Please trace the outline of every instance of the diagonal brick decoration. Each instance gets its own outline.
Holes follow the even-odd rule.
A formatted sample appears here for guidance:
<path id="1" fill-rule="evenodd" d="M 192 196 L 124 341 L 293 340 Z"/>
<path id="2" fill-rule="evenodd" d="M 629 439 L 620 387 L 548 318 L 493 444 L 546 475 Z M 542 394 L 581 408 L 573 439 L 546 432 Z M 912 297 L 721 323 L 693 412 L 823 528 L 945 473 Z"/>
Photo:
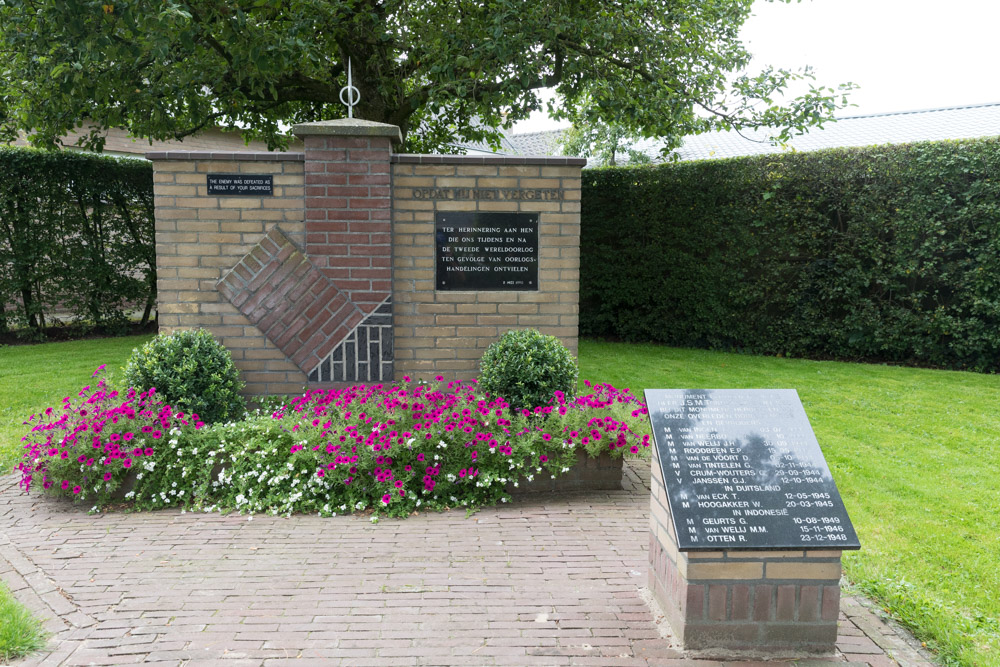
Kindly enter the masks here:
<path id="1" fill-rule="evenodd" d="M 318 366 L 329 359 L 332 352 L 351 336 L 357 336 L 357 328 L 365 318 L 365 313 L 317 267 L 276 226 L 217 283 L 218 290 L 300 368 L 312 379 L 319 377 Z M 362 378 L 355 365 L 337 376 L 344 381 L 391 379 L 391 363 L 387 366 L 389 377 L 380 376 L 384 365 L 378 364 L 377 378 L 365 366 Z M 324 380 L 329 381 L 330 375 L 324 375 Z M 391 350 L 391 328 L 389 346 Z"/>
<path id="2" fill-rule="evenodd" d="M 359 324 L 309 375 L 309 382 L 341 382 L 351 379 L 359 381 L 377 381 L 391 379 L 393 375 L 393 358 L 392 304 L 390 296 Z"/>

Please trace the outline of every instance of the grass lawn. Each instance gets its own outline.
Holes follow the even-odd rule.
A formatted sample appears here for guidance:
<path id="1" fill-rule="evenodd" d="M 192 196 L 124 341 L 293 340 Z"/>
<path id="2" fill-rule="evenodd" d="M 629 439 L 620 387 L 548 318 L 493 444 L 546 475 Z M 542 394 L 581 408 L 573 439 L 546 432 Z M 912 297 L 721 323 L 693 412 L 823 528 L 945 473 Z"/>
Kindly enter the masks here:
<path id="1" fill-rule="evenodd" d="M 914 630 L 948 664 L 982 667 L 1000 664 L 1000 409 L 1000 376 L 873 365 L 783 359 L 661 347 L 581 341 L 579 354 L 581 377 L 631 389 L 639 396 L 644 388 L 796 388 L 862 542 L 861 552 L 845 552 L 844 570 L 851 581 Z"/>
<path id="2" fill-rule="evenodd" d="M 797 388 L 862 542 L 862 551 L 845 554 L 845 570 L 850 580 L 909 626 L 949 664 L 980 667 L 1000 664 L 1000 462 L 1000 377 L 957 372 L 757 357 L 661 347 L 581 341 L 580 350 L 581 378 L 628 387 L 639 396 L 644 388 Z M 135 337 L 32 346 L 0 348 L 0 464 L 8 471 L 18 456 L 23 418 L 89 385 L 91 371 L 103 362 L 112 371 L 123 365 L 132 348 L 149 337 Z M 10 596 L 0 587 L 0 610 Z M 7 623 L 4 610 L 0 612 L 0 628 Z"/>
<path id="3" fill-rule="evenodd" d="M 0 664 L 5 664 L 9 661 L 39 650 L 45 646 L 45 636 L 38 623 L 10 594 L 6 587 L 0 582 Z"/>
<path id="4" fill-rule="evenodd" d="M 8 473 L 19 457 L 21 449 L 20 439 L 27 432 L 23 422 L 33 413 L 50 406 L 57 408 L 65 396 L 75 397 L 81 388 L 91 383 L 92 372 L 104 363 L 109 374 L 115 373 L 125 364 L 133 349 L 149 340 L 150 335 L 96 339 L 34 345 L 0 347 L 0 470 Z"/>
<path id="5" fill-rule="evenodd" d="M 20 439 L 26 432 L 23 421 L 34 412 L 59 403 L 66 396 L 75 396 L 82 387 L 90 383 L 93 370 L 104 363 L 112 373 L 123 366 L 133 348 L 145 342 L 150 336 L 131 337 L 88 340 L 38 345 L 0 347 L 0 472 L 8 473 L 20 457 Z M 0 585 L 0 663 L 39 649 L 45 644 L 40 626 L 10 594 L 6 588 Z"/>

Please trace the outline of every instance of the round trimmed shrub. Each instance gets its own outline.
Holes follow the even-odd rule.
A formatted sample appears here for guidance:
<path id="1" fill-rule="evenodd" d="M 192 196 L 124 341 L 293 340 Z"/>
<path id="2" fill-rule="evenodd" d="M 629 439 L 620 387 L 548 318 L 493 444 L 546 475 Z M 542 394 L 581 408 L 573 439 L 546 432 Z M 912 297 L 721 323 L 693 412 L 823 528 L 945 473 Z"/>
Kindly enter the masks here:
<path id="1" fill-rule="evenodd" d="M 140 348 L 135 349 L 123 370 L 123 382 L 141 391 L 155 388 L 157 396 L 176 410 L 197 415 L 202 421 L 210 423 L 241 417 L 245 410 L 245 404 L 240 392 L 244 385 L 227 349 L 206 330 L 198 329 L 158 335 Z"/>
<path id="2" fill-rule="evenodd" d="M 503 397 L 513 409 L 518 410 L 550 405 L 557 390 L 571 395 L 575 393 L 578 371 L 576 360 L 557 337 L 545 335 L 534 329 L 510 330 L 487 349 L 480 362 L 479 388 L 494 396 Z"/>

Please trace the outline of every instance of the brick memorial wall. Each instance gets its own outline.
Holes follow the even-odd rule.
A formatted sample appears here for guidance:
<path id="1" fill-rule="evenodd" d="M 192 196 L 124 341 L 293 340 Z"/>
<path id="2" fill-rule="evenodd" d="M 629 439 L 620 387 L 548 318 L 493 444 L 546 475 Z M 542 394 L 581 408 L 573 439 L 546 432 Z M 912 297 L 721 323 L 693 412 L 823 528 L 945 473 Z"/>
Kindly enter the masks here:
<path id="1" fill-rule="evenodd" d="M 305 388 L 438 375 L 466 379 L 476 376 L 482 351 L 508 329 L 531 327 L 559 337 L 575 354 L 577 347 L 581 159 L 404 155 L 391 152 L 400 135 L 397 127 L 355 119 L 297 125 L 294 132 L 303 140 L 304 153 L 260 153 L 154 152 L 146 155 L 154 164 L 160 331 L 206 327 L 229 348 L 251 395 L 296 393 Z M 454 243 L 442 235 L 452 219 L 455 230 L 474 227 L 484 233 L 469 240 L 456 230 Z M 458 278 L 475 274 L 484 282 L 465 284 Z M 456 260 L 453 266 L 473 267 L 466 271 L 446 268 L 445 260 Z M 436 285 L 438 272 L 449 277 Z"/>
<path id="2" fill-rule="evenodd" d="M 297 250 L 305 244 L 303 154 L 172 152 L 146 154 L 154 163 L 155 217 L 159 327 L 161 332 L 197 328 L 207 328 L 229 349 L 246 382 L 248 394 L 279 394 L 300 392 L 305 378 L 300 368 L 268 338 L 264 331 L 226 298 L 218 283 L 228 272 L 255 269 L 269 261 L 265 252 L 249 255 L 274 229 Z M 254 176 L 271 175 L 272 189 L 271 195 L 208 196 L 208 174 Z M 255 295 L 260 282 L 252 285 Z"/>
<path id="3" fill-rule="evenodd" d="M 579 310 L 580 158 L 534 158 L 397 155 L 393 157 L 393 224 L 396 361 L 399 371 L 416 377 L 439 373 L 451 378 L 470 378 L 478 374 L 478 361 L 487 347 L 509 329 L 535 328 L 543 333 L 559 337 L 576 355 Z M 466 212 L 501 214 L 492 219 L 504 221 L 504 213 L 537 214 L 537 289 L 499 289 L 483 290 L 441 289 L 441 271 L 437 259 L 447 238 L 436 239 L 436 228 L 453 229 L 459 244 L 468 236 L 461 231 L 469 217 L 455 216 L 456 223 L 447 228 L 450 213 Z M 490 236 L 480 236 L 458 248 L 490 248 Z M 494 226 L 498 246 L 507 247 L 503 221 Z"/>

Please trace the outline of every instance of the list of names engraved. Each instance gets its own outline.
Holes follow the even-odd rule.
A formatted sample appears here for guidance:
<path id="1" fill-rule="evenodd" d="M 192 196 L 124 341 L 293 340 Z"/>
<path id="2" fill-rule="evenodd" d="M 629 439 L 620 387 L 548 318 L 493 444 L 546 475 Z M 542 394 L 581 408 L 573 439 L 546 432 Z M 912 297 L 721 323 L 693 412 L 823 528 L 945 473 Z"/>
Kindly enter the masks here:
<path id="1" fill-rule="evenodd" d="M 857 549 L 861 546 L 814 434 L 795 390 L 655 390 L 645 391 L 653 433 L 680 550 L 745 549 Z"/>

